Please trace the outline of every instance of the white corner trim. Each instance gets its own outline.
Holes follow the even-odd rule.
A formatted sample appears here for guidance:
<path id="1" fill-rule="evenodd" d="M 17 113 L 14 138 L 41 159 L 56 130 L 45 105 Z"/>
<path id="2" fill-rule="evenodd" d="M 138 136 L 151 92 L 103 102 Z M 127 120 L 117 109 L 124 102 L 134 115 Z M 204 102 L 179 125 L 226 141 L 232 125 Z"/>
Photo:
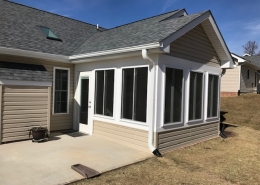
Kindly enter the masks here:
<path id="1" fill-rule="evenodd" d="M 4 54 L 18 56 L 29 57 L 33 58 L 37 58 L 41 59 L 54 61 L 59 62 L 61 62 L 70 63 L 69 58 L 68 56 L 60 55 L 51 54 L 39 52 L 23 50 L 19 49 L 8 48 L 4 47 L 0 47 L 0 54 Z"/>
<path id="2" fill-rule="evenodd" d="M 1 80 L 0 83 L 0 85 L 12 85 L 27 86 L 49 86 L 47 87 L 52 86 L 52 82 L 36 81 L 28 81 L 12 80 Z"/>
<path id="3" fill-rule="evenodd" d="M 122 48 L 109 50 L 102 51 L 89 53 L 77 55 L 73 55 L 68 58 L 71 60 L 73 60 L 87 58 L 99 56 L 108 55 L 123 53 L 137 51 L 144 49 L 149 49 L 160 48 L 160 44 L 161 43 L 157 42 L 155 43 L 154 43 L 142 45 L 135 46 Z"/>
<path id="4" fill-rule="evenodd" d="M 52 109 L 52 115 L 67 114 L 69 114 L 69 105 L 70 89 L 70 68 L 54 67 L 53 68 L 53 94 L 52 92 L 53 96 Z M 67 112 L 65 113 L 54 113 L 55 96 L 55 83 L 56 69 L 67 70 L 68 72 L 68 87 L 67 102 Z"/>

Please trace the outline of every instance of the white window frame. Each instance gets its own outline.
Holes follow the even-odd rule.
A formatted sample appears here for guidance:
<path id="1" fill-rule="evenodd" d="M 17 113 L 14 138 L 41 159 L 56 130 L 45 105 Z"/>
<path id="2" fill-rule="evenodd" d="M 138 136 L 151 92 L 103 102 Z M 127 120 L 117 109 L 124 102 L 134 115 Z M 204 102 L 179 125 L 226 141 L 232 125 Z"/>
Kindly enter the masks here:
<path id="1" fill-rule="evenodd" d="M 205 72 L 200 70 L 190 70 L 189 73 L 188 77 L 189 79 L 189 90 L 187 94 L 188 95 L 187 100 L 189 104 L 190 98 L 190 82 L 191 72 L 201 73 L 202 75 L 202 95 L 201 112 L 201 119 L 199 119 L 189 120 L 189 108 L 187 108 L 187 113 L 186 111 L 187 119 L 187 124 L 195 124 L 200 123 L 204 121 L 205 109 L 205 104 L 204 106 L 205 100 L 205 89 L 207 86 L 205 84 Z"/>
<path id="2" fill-rule="evenodd" d="M 205 119 L 207 122 L 217 120 L 219 119 L 220 113 L 221 112 L 217 111 L 217 116 L 213 117 L 208 117 L 207 109 L 208 103 L 208 89 L 209 83 L 208 78 L 209 80 L 209 75 L 213 75 L 218 76 L 218 101 L 217 110 L 221 110 L 219 109 L 220 107 L 220 86 L 221 76 L 219 74 L 210 72 L 207 72 L 207 80 L 204 82 L 206 83 L 205 90 Z"/>
<path id="3" fill-rule="evenodd" d="M 94 111 L 93 117 L 108 119 L 115 120 L 115 115 L 116 115 L 115 113 L 116 109 L 115 105 L 116 105 L 115 101 L 116 95 L 116 75 L 117 69 L 115 68 L 101 68 L 99 69 L 95 69 L 94 72 L 94 103 L 93 101 L 94 108 L 93 113 Z M 95 103 L 96 91 L 96 71 L 104 71 L 107 70 L 114 70 L 114 89 L 113 110 L 113 116 L 108 116 L 100 114 L 96 114 L 95 111 L 95 107 L 96 101 Z"/>
<path id="4" fill-rule="evenodd" d="M 163 96 L 162 100 L 163 104 L 162 108 L 163 110 L 162 118 L 161 122 L 163 123 L 162 126 L 169 126 L 173 125 L 184 124 L 184 114 L 185 108 L 184 110 L 185 103 L 184 105 L 185 93 L 185 79 L 184 81 L 185 75 L 185 69 L 178 66 L 173 65 L 169 65 L 165 64 L 164 66 L 163 64 L 163 68 L 162 85 L 162 92 Z M 166 68 L 178 69 L 183 71 L 182 88 L 182 106 L 181 121 L 179 122 L 169 123 L 165 123 L 164 121 L 165 117 L 165 93 L 166 77 Z"/>
<path id="5" fill-rule="evenodd" d="M 70 89 L 70 68 L 57 67 L 53 67 L 53 95 L 52 110 L 52 115 L 56 115 L 69 114 L 69 105 Z M 54 113 L 55 96 L 55 85 L 56 85 L 55 83 L 56 69 L 67 70 L 68 72 L 68 87 L 67 102 L 67 112 L 65 113 Z"/>
<path id="6" fill-rule="evenodd" d="M 150 75 L 149 69 L 149 65 L 140 65 L 136 66 L 131 66 L 121 67 L 121 74 L 120 79 L 121 77 L 120 83 L 121 81 L 120 88 L 121 86 L 120 101 L 120 114 L 119 121 L 122 122 L 130 123 L 140 125 L 147 125 L 148 123 L 148 115 L 149 117 L 148 112 L 149 114 L 148 109 L 148 103 L 149 91 Z M 147 81 L 147 100 L 146 107 L 147 105 L 146 114 L 146 122 L 137 121 L 124 118 L 122 118 L 122 105 L 123 89 L 123 71 L 124 69 L 128 69 L 143 68 L 143 67 L 147 67 L 148 72 Z"/>

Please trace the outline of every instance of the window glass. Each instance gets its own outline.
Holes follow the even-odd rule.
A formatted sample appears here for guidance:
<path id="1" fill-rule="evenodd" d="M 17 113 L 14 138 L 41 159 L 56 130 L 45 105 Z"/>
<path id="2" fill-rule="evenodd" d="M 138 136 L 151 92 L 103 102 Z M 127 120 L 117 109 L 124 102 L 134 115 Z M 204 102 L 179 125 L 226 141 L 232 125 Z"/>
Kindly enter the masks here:
<path id="1" fill-rule="evenodd" d="M 68 95 L 68 70 L 59 69 L 55 69 L 55 84 L 54 101 L 54 113 L 67 113 Z"/>
<path id="2" fill-rule="evenodd" d="M 176 69 L 170 68 L 166 68 L 166 73 L 165 92 L 165 109 L 164 122 L 167 123 L 181 122 L 182 109 L 182 105 L 183 87 L 183 70 Z"/>
<path id="3" fill-rule="evenodd" d="M 39 26 L 40 30 L 46 35 L 46 38 L 55 40 L 62 41 L 62 40 L 55 35 L 49 28 L 41 26 Z"/>
<path id="4" fill-rule="evenodd" d="M 218 91 L 219 91 L 218 87 L 218 83 L 219 77 L 215 75 L 209 75 L 208 90 L 208 100 L 207 115 L 208 119 L 210 117 L 217 117 L 218 105 Z"/>
<path id="5" fill-rule="evenodd" d="M 101 71 L 96 71 L 96 75 L 95 94 L 95 114 L 99 114 L 109 116 L 113 116 L 113 112 L 114 92 L 114 70 L 103 70 Z"/>
<path id="6" fill-rule="evenodd" d="M 142 67 L 144 68 L 139 68 L 123 69 L 122 96 L 122 118 L 129 119 L 137 121 L 146 122 L 147 99 L 147 90 L 148 72 L 148 68 L 146 67 Z"/>
<path id="7" fill-rule="evenodd" d="M 190 74 L 190 86 L 189 103 L 189 120 L 194 120 L 203 118 L 202 117 L 202 97 L 203 79 L 203 75 L 202 73 L 192 72 Z"/>

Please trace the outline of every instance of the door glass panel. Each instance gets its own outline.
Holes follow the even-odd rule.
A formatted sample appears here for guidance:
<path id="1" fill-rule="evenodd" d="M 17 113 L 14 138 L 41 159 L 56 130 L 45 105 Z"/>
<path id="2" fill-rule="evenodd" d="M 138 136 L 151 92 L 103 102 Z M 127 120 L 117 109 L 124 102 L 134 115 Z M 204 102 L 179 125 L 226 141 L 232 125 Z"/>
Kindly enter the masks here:
<path id="1" fill-rule="evenodd" d="M 89 79 L 81 79 L 81 96 L 80 117 L 80 123 L 85 124 L 87 125 L 88 123 L 88 104 L 89 88 Z"/>

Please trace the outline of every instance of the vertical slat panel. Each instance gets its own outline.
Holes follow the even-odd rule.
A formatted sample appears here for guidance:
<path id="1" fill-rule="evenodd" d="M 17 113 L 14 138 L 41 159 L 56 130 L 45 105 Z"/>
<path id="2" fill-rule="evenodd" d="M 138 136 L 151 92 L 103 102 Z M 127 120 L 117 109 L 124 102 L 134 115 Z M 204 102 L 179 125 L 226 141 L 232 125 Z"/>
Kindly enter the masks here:
<path id="1" fill-rule="evenodd" d="M 2 85 L 0 85 L 0 145 L 2 142 L 2 127 L 3 129 L 2 124 Z"/>

